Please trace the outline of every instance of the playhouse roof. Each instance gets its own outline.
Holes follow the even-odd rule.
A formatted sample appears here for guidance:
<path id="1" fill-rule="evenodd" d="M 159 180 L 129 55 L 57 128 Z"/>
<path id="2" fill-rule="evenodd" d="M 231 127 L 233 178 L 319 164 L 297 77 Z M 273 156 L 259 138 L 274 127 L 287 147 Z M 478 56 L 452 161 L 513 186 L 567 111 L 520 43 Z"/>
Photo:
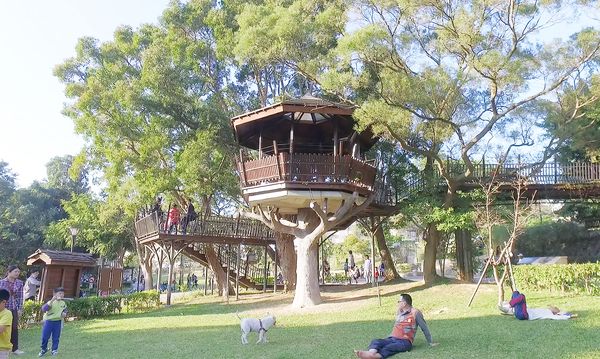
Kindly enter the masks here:
<path id="1" fill-rule="evenodd" d="M 52 265 L 73 266 L 90 267 L 96 265 L 96 260 L 90 253 L 81 253 L 44 249 L 39 249 L 27 258 L 27 265 Z"/>

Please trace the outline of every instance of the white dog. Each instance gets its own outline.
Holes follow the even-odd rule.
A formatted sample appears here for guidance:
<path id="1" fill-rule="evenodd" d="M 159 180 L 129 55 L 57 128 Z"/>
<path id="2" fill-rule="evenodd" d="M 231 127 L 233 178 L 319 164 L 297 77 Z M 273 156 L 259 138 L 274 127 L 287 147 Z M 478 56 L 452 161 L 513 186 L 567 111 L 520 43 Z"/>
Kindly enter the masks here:
<path id="1" fill-rule="evenodd" d="M 258 341 L 255 343 L 267 343 L 267 331 L 272 327 L 276 325 L 276 316 L 269 315 L 261 319 L 251 318 L 240 318 L 238 314 L 238 318 L 241 320 L 240 325 L 242 334 L 241 335 L 242 344 L 248 344 L 247 336 L 251 332 L 258 332 Z"/>

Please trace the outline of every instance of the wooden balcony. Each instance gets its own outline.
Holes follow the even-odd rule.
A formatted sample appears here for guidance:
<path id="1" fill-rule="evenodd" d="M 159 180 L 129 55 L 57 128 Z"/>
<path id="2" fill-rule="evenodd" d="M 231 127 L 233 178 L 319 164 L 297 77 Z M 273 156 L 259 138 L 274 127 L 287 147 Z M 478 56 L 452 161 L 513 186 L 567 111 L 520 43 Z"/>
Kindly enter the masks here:
<path id="1" fill-rule="evenodd" d="M 368 195 L 374 190 L 376 174 L 376 169 L 372 163 L 348 156 L 336 156 L 328 154 L 287 153 L 284 152 L 256 159 L 238 158 L 238 168 L 240 175 L 243 189 L 251 187 L 282 183 L 286 184 L 286 188 L 293 188 L 311 190 L 343 191 L 351 193 L 356 191 L 363 195 Z"/>

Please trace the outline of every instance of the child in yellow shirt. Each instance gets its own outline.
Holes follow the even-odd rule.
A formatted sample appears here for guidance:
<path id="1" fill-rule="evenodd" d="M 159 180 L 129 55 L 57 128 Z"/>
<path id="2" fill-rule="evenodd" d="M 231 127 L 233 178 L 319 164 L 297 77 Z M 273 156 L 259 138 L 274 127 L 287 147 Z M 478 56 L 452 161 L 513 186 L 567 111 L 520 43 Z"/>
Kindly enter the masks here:
<path id="1" fill-rule="evenodd" d="M 12 349 L 12 345 L 10 341 L 12 328 L 12 313 L 10 310 L 6 309 L 6 305 L 10 296 L 9 292 L 4 289 L 0 289 L 0 359 L 7 359 Z"/>

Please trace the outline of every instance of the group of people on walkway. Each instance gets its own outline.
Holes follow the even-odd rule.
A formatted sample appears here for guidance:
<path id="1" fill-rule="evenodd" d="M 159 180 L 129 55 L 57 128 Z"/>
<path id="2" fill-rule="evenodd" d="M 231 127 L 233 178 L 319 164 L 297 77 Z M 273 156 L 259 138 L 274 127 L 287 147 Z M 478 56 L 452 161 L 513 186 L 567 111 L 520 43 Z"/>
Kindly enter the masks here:
<path id="1" fill-rule="evenodd" d="M 352 284 L 353 280 L 358 285 L 358 280 L 362 277 L 364 278 L 366 283 L 372 283 L 374 280 L 377 281 L 381 278 L 385 278 L 385 267 L 383 262 L 378 266 L 373 273 L 372 262 L 368 254 L 367 256 L 366 254 L 362 269 L 358 266 L 356 264 L 353 252 L 350 250 L 344 264 L 344 272 L 349 284 Z"/>
<path id="2" fill-rule="evenodd" d="M 187 200 L 187 211 L 182 215 L 179 205 L 175 203 L 169 209 L 167 214 L 166 221 L 162 218 L 163 214 L 162 203 L 162 198 L 158 197 L 156 201 L 152 207 L 151 212 L 156 213 L 159 220 L 159 225 L 169 233 L 187 233 L 189 225 L 198 218 L 198 215 L 191 199 Z"/>

